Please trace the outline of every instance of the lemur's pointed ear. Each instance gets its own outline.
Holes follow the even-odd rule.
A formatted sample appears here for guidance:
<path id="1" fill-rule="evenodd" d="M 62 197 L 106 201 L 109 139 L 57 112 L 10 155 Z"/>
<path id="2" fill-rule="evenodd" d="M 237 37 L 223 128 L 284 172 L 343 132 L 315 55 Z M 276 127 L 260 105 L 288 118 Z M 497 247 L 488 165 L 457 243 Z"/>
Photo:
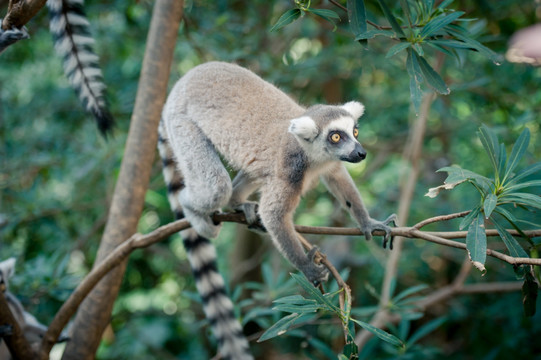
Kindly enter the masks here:
<path id="1" fill-rule="evenodd" d="M 308 116 L 302 116 L 295 119 L 290 120 L 290 125 L 288 131 L 298 137 L 307 141 L 312 141 L 318 136 L 319 130 L 316 124 L 312 118 Z"/>
<path id="2" fill-rule="evenodd" d="M 16 259 L 12 257 L 8 259 L 1 262 L 0 263 L 0 269 L 4 278 L 3 279 L 4 282 L 7 282 L 7 279 L 11 277 L 14 273 L 15 263 L 16 263 Z"/>
<path id="3" fill-rule="evenodd" d="M 355 101 L 351 101 L 341 106 L 343 107 L 342 108 L 351 114 L 354 118 L 358 118 L 362 116 L 364 114 L 364 110 L 365 108 L 363 104 L 359 102 Z"/>

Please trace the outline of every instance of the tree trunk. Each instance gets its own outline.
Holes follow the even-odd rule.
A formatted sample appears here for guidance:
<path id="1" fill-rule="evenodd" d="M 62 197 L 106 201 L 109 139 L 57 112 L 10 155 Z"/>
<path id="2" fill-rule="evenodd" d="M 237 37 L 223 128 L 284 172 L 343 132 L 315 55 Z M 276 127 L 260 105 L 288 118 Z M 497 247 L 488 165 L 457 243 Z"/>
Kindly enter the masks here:
<path id="1" fill-rule="evenodd" d="M 160 0 L 155 2 L 134 109 L 118 181 L 116 185 L 107 223 L 97 256 L 96 265 L 109 254 L 111 250 L 135 233 L 143 207 L 145 194 L 148 186 L 157 140 L 157 129 L 166 95 L 169 75 L 179 25 L 182 17 L 183 0 Z M 110 320 L 111 312 L 124 274 L 126 262 L 109 273 L 96 287 L 83 302 L 76 316 L 73 327 L 74 331 L 65 351 L 63 359 L 93 359 L 100 342 L 102 334 Z"/>

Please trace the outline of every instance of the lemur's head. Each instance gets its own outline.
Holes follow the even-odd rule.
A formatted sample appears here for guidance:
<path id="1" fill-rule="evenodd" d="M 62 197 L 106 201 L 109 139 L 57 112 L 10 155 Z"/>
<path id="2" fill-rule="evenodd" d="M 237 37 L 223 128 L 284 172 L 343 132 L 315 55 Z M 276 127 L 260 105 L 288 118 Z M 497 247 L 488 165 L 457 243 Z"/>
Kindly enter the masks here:
<path id="1" fill-rule="evenodd" d="M 315 161 L 320 162 L 338 160 L 356 163 L 362 161 L 366 156 L 366 152 L 357 139 L 358 133 L 357 120 L 364 114 L 364 105 L 356 101 L 352 101 L 340 106 L 324 105 L 318 105 L 308 108 L 304 114 L 300 117 L 290 121 L 289 132 L 293 134 L 299 143 L 306 151 L 309 158 Z"/>

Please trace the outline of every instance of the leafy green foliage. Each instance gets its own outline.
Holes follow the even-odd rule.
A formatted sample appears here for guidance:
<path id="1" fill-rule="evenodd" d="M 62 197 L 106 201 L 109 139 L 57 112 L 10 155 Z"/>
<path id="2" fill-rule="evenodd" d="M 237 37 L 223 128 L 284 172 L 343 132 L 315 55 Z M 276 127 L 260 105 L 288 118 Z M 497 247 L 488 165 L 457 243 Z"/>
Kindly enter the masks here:
<path id="1" fill-rule="evenodd" d="M 443 54 L 458 57 L 456 50 L 467 50 L 481 52 L 497 65 L 501 64 L 501 56 L 497 54 L 473 38 L 466 28 L 456 24 L 457 20 L 466 21 L 462 17 L 466 12 L 447 9 L 452 1 L 444 1 L 435 7 L 433 1 L 400 1 L 402 13 L 407 20 L 407 25 L 402 25 L 391 9 L 384 0 L 377 0 L 382 12 L 390 26 L 390 30 L 385 29 L 381 26 L 370 23 L 377 28 L 368 31 L 366 9 L 364 0 L 347 0 L 347 13 L 350 25 L 350 29 L 354 36 L 363 46 L 367 48 L 367 40 L 379 36 L 387 37 L 400 42 L 389 49 L 386 57 L 391 57 L 407 49 L 406 69 L 410 79 L 410 87 L 411 101 L 417 113 L 419 110 L 422 96 L 421 85 L 425 80 L 428 86 L 439 94 L 446 95 L 451 92 L 440 75 L 429 63 L 426 59 L 424 45 L 435 49 Z M 334 21 L 341 18 L 334 11 L 323 9 L 311 9 L 311 1 L 302 1 L 295 1 L 297 8 L 288 10 L 281 16 L 271 31 L 284 27 L 300 17 L 304 13 L 311 12 L 324 18 L 336 26 Z"/>
<path id="2" fill-rule="evenodd" d="M 316 288 L 302 275 L 292 273 L 291 276 L 305 291 L 309 295 L 308 299 L 298 295 L 289 296 L 275 300 L 274 303 L 279 304 L 272 309 L 279 311 L 291 313 L 282 318 L 264 332 L 258 340 L 261 342 L 285 334 L 292 325 L 301 323 L 301 320 L 307 321 L 313 319 L 312 313 L 320 311 L 328 313 L 339 318 L 341 322 L 349 331 L 346 338 L 352 341 L 347 341 L 343 350 L 343 354 L 349 358 L 353 358 L 357 355 L 353 340 L 355 336 L 355 328 L 349 325 L 352 322 L 369 331 L 385 342 L 397 347 L 404 347 L 403 342 L 395 336 L 373 326 L 365 322 L 351 318 L 349 310 L 343 311 L 334 303 L 337 297 L 338 292 L 323 294 Z"/>
<path id="3" fill-rule="evenodd" d="M 484 124 L 479 130 L 478 135 L 493 168 L 494 176 L 490 179 L 476 173 L 456 167 L 445 167 L 437 171 L 444 171 L 449 174 L 444 185 L 430 190 L 428 195 L 432 197 L 442 188 L 451 189 L 462 183 L 467 182 L 473 185 L 480 195 L 480 201 L 462 221 L 460 227 L 463 228 L 468 227 L 466 242 L 467 248 L 471 259 L 478 269 L 484 271 L 486 256 L 487 243 L 485 229 L 485 222 L 489 220 L 493 224 L 512 257 L 528 257 L 528 255 L 511 234 L 505 229 L 504 220 L 521 233 L 518 221 L 505 207 L 506 205 L 519 206 L 527 208 L 541 209 L 541 198 L 537 195 L 520 191 L 520 190 L 541 185 L 540 180 L 524 181 L 525 177 L 541 170 L 541 161 L 515 173 L 515 169 L 524 156 L 530 141 L 530 132 L 528 128 L 524 129 L 513 146 L 510 154 L 508 157 L 504 144 L 499 142 L 493 131 Z M 531 314 L 531 309 L 525 312 Z"/>
<path id="4" fill-rule="evenodd" d="M 98 0 L 84 1 L 101 59 L 112 109 L 119 125 L 114 137 L 105 142 L 97 135 L 94 123 L 85 116 L 61 69 L 61 60 L 55 55 L 47 28 L 47 14 L 43 11 L 28 25 L 32 38 L 8 48 L 0 57 L 0 256 L 17 256 L 17 272 L 10 285 L 27 310 L 47 325 L 61 304 L 93 264 L 118 170 L 134 101 L 153 2 L 114 1 L 108 7 Z M 312 2 L 311 8 L 333 9 L 342 18 L 336 31 L 319 16 L 309 13 L 277 31 L 268 31 L 293 2 L 258 0 L 249 3 L 222 1 L 185 2 L 185 22 L 180 28 L 169 86 L 193 66 L 208 60 L 233 61 L 252 69 L 306 105 L 361 100 L 368 108 L 362 120 L 360 140 L 370 156 L 365 163 L 348 167 L 374 219 L 396 212 L 403 145 L 412 120 L 406 115 L 411 107 L 410 78 L 403 66 L 408 50 L 417 51 L 412 45 L 388 58 L 384 57 L 394 45 L 411 42 L 395 40 L 377 1 L 364 1 L 366 19 L 385 28 L 379 29 L 367 23 L 362 36 L 348 24 L 346 13 L 328 2 Z M 293 325 L 286 334 L 261 343 L 249 342 L 256 357 L 329 358 L 331 353 L 358 354 L 360 359 L 395 359 L 532 358 L 541 352 L 541 312 L 525 319 L 521 292 L 459 296 L 424 315 L 414 305 L 425 293 L 451 281 L 463 260 L 463 252 L 449 250 L 419 241 L 407 241 L 389 310 L 409 319 L 387 331 L 406 342 L 406 352 L 376 337 L 360 350 L 350 340 L 345 347 L 338 318 L 321 310 Z M 432 171 L 450 163 L 459 163 L 486 176 L 492 167 L 481 146 L 472 146 L 471 136 L 483 122 L 493 127 L 505 144 L 513 143 L 524 126 L 531 130 L 529 147 L 508 185 L 516 191 L 533 191 L 541 166 L 531 155 L 541 153 L 539 114 L 541 74 L 537 68 L 506 62 L 494 67 L 485 54 L 464 41 L 445 35 L 427 38 L 421 45 L 425 60 L 435 68 L 435 53 L 444 51 L 458 62 L 445 61 L 439 74 L 451 87 L 452 95 L 434 100 L 427 127 L 427 138 L 423 148 L 423 168 L 410 211 L 410 223 L 481 203 L 465 185 L 432 201 L 420 195 L 423 190 L 443 181 L 446 174 Z M 176 236 L 131 255 L 110 325 L 115 337 L 106 337 L 99 349 L 96 359 L 208 359 L 214 357 L 216 345 L 204 316 L 180 237 Z M 216 242 L 220 254 L 219 267 L 231 286 L 236 311 L 248 335 L 259 335 L 287 314 L 273 310 L 272 299 L 299 294 L 301 288 L 288 274 L 291 268 L 266 241 L 254 248 L 242 239 L 236 226 L 227 223 Z M 512 33 L 535 22 L 535 2 L 409 1 L 412 25 L 420 18 L 427 18 L 435 3 L 446 9 L 468 10 L 455 23 L 468 30 L 468 36 L 502 54 Z M 337 267 L 351 271 L 348 281 L 354 292 L 352 316 L 367 323 L 377 307 L 385 260 L 389 253 L 356 237 L 316 236 Z M 296 223 L 308 225 L 355 226 L 321 186 L 306 194 L 296 213 Z M 147 232 L 173 220 L 157 159 L 138 231 Z M 501 218 L 501 212 L 523 227 L 539 225 L 539 214 L 509 205 L 496 207 L 491 216 Z M 510 268 L 497 266 L 483 276 L 482 282 L 517 280 Z M 443 316 L 448 321 L 410 346 L 408 340 L 424 325 Z M 411 31 L 401 3 L 385 0 L 406 34 Z M 538 258 L 541 238 L 532 238 L 528 254 Z M 428 284 L 431 290 L 400 296 L 420 283 Z M 527 243 L 511 236 L 517 257 Z M 454 230 L 459 224 L 433 224 L 437 231 Z M 369 53 L 351 39 L 368 38 Z M 431 89 L 420 73 L 419 90 Z M 248 263 L 250 279 L 239 275 Z M 479 274 L 471 274 L 467 283 L 479 281 Z M 462 23 L 464 17 L 480 19 Z M 413 31 L 422 29 L 422 22 Z"/>

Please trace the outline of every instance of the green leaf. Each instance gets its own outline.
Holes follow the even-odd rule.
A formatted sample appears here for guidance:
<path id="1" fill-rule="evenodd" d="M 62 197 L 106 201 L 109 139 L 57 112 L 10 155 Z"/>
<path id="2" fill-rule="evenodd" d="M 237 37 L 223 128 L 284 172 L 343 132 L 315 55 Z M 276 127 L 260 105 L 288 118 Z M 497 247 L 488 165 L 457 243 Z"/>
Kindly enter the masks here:
<path id="1" fill-rule="evenodd" d="M 308 11 L 328 21 L 333 24 L 335 28 L 334 31 L 336 28 L 335 20 L 340 20 L 340 19 L 339 15 L 335 12 L 331 10 L 327 9 L 309 9 Z"/>
<path id="2" fill-rule="evenodd" d="M 443 2 L 439 4 L 437 8 L 442 10 L 446 8 L 447 8 L 447 6 L 451 4 L 454 0 L 443 0 L 445 1 L 441 1 Z"/>
<path id="3" fill-rule="evenodd" d="M 499 179 L 499 172 L 498 174 L 499 166 L 499 145 L 496 136 L 492 130 L 483 124 L 479 129 L 478 135 L 480 140 L 481 140 L 482 144 L 486 151 L 493 166 L 494 170 L 496 174 L 496 179 Z"/>
<path id="4" fill-rule="evenodd" d="M 343 356 L 346 359 L 358 359 L 358 355 L 359 349 L 358 351 L 358 346 L 355 344 L 354 339 L 348 339 L 348 340 L 344 346 L 343 351 L 339 356 Z"/>
<path id="5" fill-rule="evenodd" d="M 398 23 L 391 11 L 386 4 L 384 0 L 378 0 L 378 2 L 383 11 L 384 15 L 390 24 L 397 37 L 406 37 L 405 34 Z"/>
<path id="6" fill-rule="evenodd" d="M 484 222 L 484 217 L 482 213 L 479 213 L 472 223 L 470 225 L 468 229 L 466 240 L 466 244 L 471 260 L 476 268 L 483 272 L 487 271 L 484 267 L 486 259 L 487 242 L 485 229 Z"/>
<path id="7" fill-rule="evenodd" d="M 323 296 L 320 291 L 311 284 L 303 275 L 292 273 L 291 275 L 296 282 L 319 304 L 323 305 L 326 310 L 339 313 L 340 309 L 335 306 L 329 299 Z"/>
<path id="8" fill-rule="evenodd" d="M 505 147 L 506 146 L 502 143 L 500 143 L 499 150 L 499 154 L 498 161 L 499 159 L 498 168 L 498 174 L 504 174 L 505 172 L 505 168 L 507 160 L 507 155 Z M 503 181 L 505 179 L 502 179 L 502 183 Z"/>
<path id="9" fill-rule="evenodd" d="M 353 33 L 356 37 L 359 35 L 363 34 L 367 31 L 366 12 L 365 5 L 363 0 L 347 0 L 347 9 L 350 28 Z"/>
<path id="10" fill-rule="evenodd" d="M 410 347 L 416 343 L 419 340 L 425 336 L 431 333 L 439 327 L 445 322 L 447 321 L 447 317 L 440 317 L 429 322 L 419 328 L 407 341 L 407 346 Z"/>
<path id="11" fill-rule="evenodd" d="M 438 73 L 432 68 L 424 58 L 415 53 L 414 54 L 417 58 L 421 71 L 429 86 L 439 93 L 445 95 L 450 93 L 450 90 L 445 83 Z"/>
<path id="12" fill-rule="evenodd" d="M 317 312 L 320 308 L 321 310 L 322 306 L 315 303 L 315 300 L 314 303 L 310 304 L 279 304 L 273 308 L 273 310 L 285 312 L 302 314 L 312 312 L 312 313 Z"/>
<path id="13" fill-rule="evenodd" d="M 529 257 L 525 250 L 524 250 L 512 235 L 497 221 L 493 221 L 494 226 L 495 226 L 498 233 L 505 244 L 508 250 L 510 255 L 514 257 L 525 257 L 525 258 Z"/>
<path id="14" fill-rule="evenodd" d="M 480 206 L 476 206 L 466 217 L 464 217 L 459 226 L 459 229 L 462 230 L 468 227 L 469 227 L 473 220 L 477 218 L 481 209 L 481 207 Z"/>
<path id="15" fill-rule="evenodd" d="M 400 42 L 400 43 L 395 45 L 390 48 L 386 55 L 386 58 L 389 58 L 393 56 L 411 46 L 411 43 L 407 42 Z"/>
<path id="16" fill-rule="evenodd" d="M 409 288 L 404 290 L 397 295 L 392 299 L 392 302 L 396 304 L 397 303 L 401 300 L 415 293 L 419 292 L 428 288 L 429 287 L 425 284 L 421 284 Z"/>
<path id="17" fill-rule="evenodd" d="M 270 30 L 272 32 L 273 32 L 293 22 L 299 18 L 301 14 L 301 10 L 297 8 L 293 9 L 288 10 L 284 13 L 282 15 Z"/>
<path id="18" fill-rule="evenodd" d="M 447 55 L 451 57 L 454 57 L 457 62 L 457 64 L 460 64 L 460 59 L 458 56 L 457 52 L 453 49 L 448 49 L 430 40 L 426 40 L 424 43 Z"/>
<path id="19" fill-rule="evenodd" d="M 538 294 L 538 287 L 537 283 L 531 273 L 527 271 L 524 283 L 522 287 L 523 305 L 525 316 L 530 317 L 535 316 L 536 308 L 536 301 Z"/>
<path id="20" fill-rule="evenodd" d="M 387 332 L 373 326 L 365 322 L 359 320 L 353 319 L 351 319 L 351 320 L 366 330 L 370 332 L 380 338 L 380 339 L 397 347 L 403 347 L 405 346 L 403 342 L 395 336 Z"/>
<path id="21" fill-rule="evenodd" d="M 257 341 L 258 342 L 262 342 L 280 335 L 284 334 L 289 328 L 301 315 L 294 313 L 289 315 L 288 315 L 276 322 L 275 324 L 265 331 Z"/>
<path id="22" fill-rule="evenodd" d="M 446 172 L 449 174 L 445 181 L 446 184 L 449 184 L 463 182 L 467 180 L 474 180 L 484 189 L 490 189 L 491 180 L 481 175 L 469 170 L 460 168 L 460 167 L 455 165 L 450 167 L 444 167 L 436 171 L 439 172 Z"/>
<path id="23" fill-rule="evenodd" d="M 389 30 L 379 30 L 375 29 L 373 30 L 369 30 L 365 32 L 358 35 L 355 39 L 356 41 L 363 40 L 371 39 L 375 37 L 376 36 L 384 36 L 392 38 L 396 38 L 395 33 Z"/>
<path id="24" fill-rule="evenodd" d="M 509 194 L 507 194 L 501 197 L 501 200 L 507 202 L 511 202 L 524 205 L 529 206 L 536 208 L 541 209 L 541 197 L 537 195 L 526 193 L 521 193 L 516 192 Z"/>
<path id="25" fill-rule="evenodd" d="M 539 171 L 541 171 L 541 162 L 538 162 L 527 167 L 522 170 L 514 177 L 509 181 L 508 180 L 508 184 L 512 184 L 516 183 L 520 180 L 530 175 Z"/>
<path id="26" fill-rule="evenodd" d="M 495 208 L 497 204 L 498 198 L 495 194 L 489 193 L 486 197 L 484 201 L 484 208 L 485 218 L 488 219 L 492 213 L 492 212 Z"/>
<path id="27" fill-rule="evenodd" d="M 420 86 L 422 81 L 422 77 L 416 57 L 413 54 L 413 50 L 408 47 L 407 52 L 406 66 L 408 74 L 410 78 L 410 94 L 411 100 L 414 106 L 415 112 L 418 113 L 421 104 L 422 96 L 422 92 Z"/>
<path id="28" fill-rule="evenodd" d="M 541 186 L 541 180 L 531 180 L 533 181 L 529 181 L 525 182 L 510 186 L 506 186 L 506 191 L 512 191 L 524 188 L 530 187 Z"/>
<path id="29" fill-rule="evenodd" d="M 427 43 L 436 44 L 442 46 L 459 49 L 473 49 L 471 46 L 461 41 L 459 41 L 451 39 L 439 39 L 435 40 L 428 40 L 424 41 Z"/>
<path id="30" fill-rule="evenodd" d="M 476 50 L 482 54 L 488 57 L 491 61 L 497 65 L 500 65 L 502 61 L 502 56 L 496 53 L 490 49 L 486 47 L 479 42 L 473 39 L 467 30 L 457 25 L 450 24 L 444 28 L 448 34 L 462 41 L 467 44 L 472 48 Z"/>
<path id="31" fill-rule="evenodd" d="M 504 179 L 507 179 L 519 162 L 523 156 L 529 144 L 530 140 L 530 133 L 528 128 L 525 128 L 515 143 L 512 150 L 506 167 Z"/>
<path id="32" fill-rule="evenodd" d="M 274 300 L 273 302 L 275 303 L 288 304 L 296 304 L 300 305 L 308 303 L 315 303 L 315 300 L 309 299 L 307 299 L 300 295 L 291 295 L 293 296 L 288 296 Z"/>
<path id="33" fill-rule="evenodd" d="M 435 33 L 447 25 L 451 23 L 456 20 L 465 13 L 461 11 L 457 11 L 449 14 L 443 14 L 436 17 L 429 21 L 422 29 L 420 35 L 423 38 L 427 37 Z"/>

